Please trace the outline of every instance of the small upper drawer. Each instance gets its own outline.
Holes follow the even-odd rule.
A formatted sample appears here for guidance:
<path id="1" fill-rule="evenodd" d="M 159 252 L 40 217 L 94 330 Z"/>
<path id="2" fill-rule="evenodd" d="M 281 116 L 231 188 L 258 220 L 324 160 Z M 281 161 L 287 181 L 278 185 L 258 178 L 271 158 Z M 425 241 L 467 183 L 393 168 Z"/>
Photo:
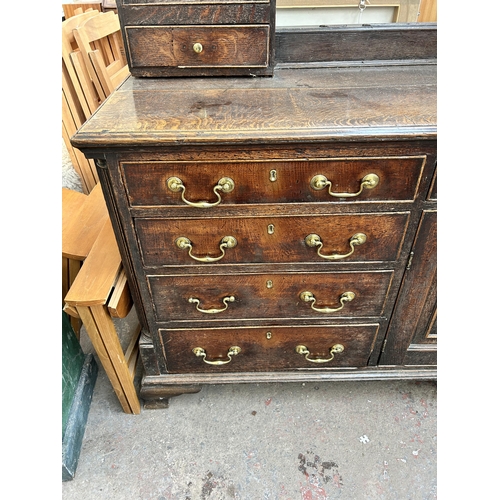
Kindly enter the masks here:
<path id="1" fill-rule="evenodd" d="M 134 26 L 125 28 L 126 39 L 130 57 L 130 69 L 141 68 L 167 67 L 182 68 L 215 67 L 267 67 L 269 63 L 268 45 L 269 37 L 269 26 L 263 25 L 241 25 L 235 26 Z"/>
<path id="2" fill-rule="evenodd" d="M 310 326 L 203 329 L 160 329 L 159 332 L 169 373 L 180 373 L 201 372 L 210 373 L 246 371 L 250 372 L 295 369 L 332 369 L 344 367 L 359 367 L 366 366 L 372 351 L 379 324 L 355 324 L 346 326 L 314 327 Z"/>
<path id="3" fill-rule="evenodd" d="M 171 219 L 139 218 L 134 220 L 143 262 L 146 267 L 252 263 L 312 263 L 325 262 L 335 266 L 338 262 L 357 263 L 397 260 L 405 234 L 408 222 L 409 212 L 392 213 L 345 214 L 318 216 L 262 217 L 251 217 L 200 219 Z"/>
<path id="4" fill-rule="evenodd" d="M 211 215 L 211 210 L 198 210 L 198 208 L 212 208 L 218 205 L 265 203 L 323 202 L 327 203 L 352 202 L 414 201 L 426 156 L 415 157 L 351 158 L 273 161 L 254 162 L 123 162 L 121 166 L 130 205 L 134 207 L 161 206 L 168 207 L 191 206 L 201 215 Z M 224 186 L 224 179 L 229 179 L 228 188 Z"/>

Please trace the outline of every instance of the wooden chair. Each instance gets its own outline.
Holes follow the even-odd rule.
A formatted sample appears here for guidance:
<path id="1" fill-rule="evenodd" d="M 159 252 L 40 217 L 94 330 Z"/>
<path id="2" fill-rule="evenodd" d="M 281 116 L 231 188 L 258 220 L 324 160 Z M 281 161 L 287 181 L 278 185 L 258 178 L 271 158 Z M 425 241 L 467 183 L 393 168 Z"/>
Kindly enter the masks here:
<path id="1" fill-rule="evenodd" d="M 67 21 L 71 17 L 72 17 L 86 11 L 90 9 L 100 11 L 102 11 L 102 0 L 90 0 L 85 2 L 62 3 L 64 17 Z"/>
<path id="2" fill-rule="evenodd" d="M 96 89 L 87 71 L 83 57 L 77 46 L 74 36 L 73 31 L 78 25 L 99 13 L 97 10 L 93 10 L 71 17 L 62 23 L 62 136 L 73 165 L 81 180 L 84 193 L 88 194 L 98 182 L 98 178 L 94 161 L 86 159 L 84 155 L 77 149 L 73 148 L 70 142 L 70 138 L 77 130 L 91 115 L 97 108 L 101 102 Z"/>
<path id="3" fill-rule="evenodd" d="M 104 100 L 130 73 L 126 60 L 118 15 L 113 10 L 96 16 L 92 17 L 73 30 L 77 45 L 82 54 L 88 54 L 85 58 L 85 64 L 99 95 L 100 99 Z"/>
<path id="4" fill-rule="evenodd" d="M 113 231 L 99 183 L 88 196 L 63 188 L 63 280 L 64 310 L 71 318 L 82 322 L 125 413 L 140 414 L 140 404 L 134 382 L 138 359 L 138 341 L 140 333 L 140 323 L 134 326 L 132 338 L 124 353 L 115 326 L 114 318 L 126 318 L 133 308 L 133 303 Z"/>
<path id="5" fill-rule="evenodd" d="M 124 53 L 123 44 L 118 17 L 113 11 L 103 12 L 93 9 L 68 18 L 62 24 L 62 135 L 73 165 L 81 179 L 84 193 L 88 194 L 99 181 L 94 160 L 88 159 L 77 149 L 72 147 L 69 139 L 95 111 L 103 101 L 129 74 Z M 87 24 L 93 18 L 95 22 Z"/>

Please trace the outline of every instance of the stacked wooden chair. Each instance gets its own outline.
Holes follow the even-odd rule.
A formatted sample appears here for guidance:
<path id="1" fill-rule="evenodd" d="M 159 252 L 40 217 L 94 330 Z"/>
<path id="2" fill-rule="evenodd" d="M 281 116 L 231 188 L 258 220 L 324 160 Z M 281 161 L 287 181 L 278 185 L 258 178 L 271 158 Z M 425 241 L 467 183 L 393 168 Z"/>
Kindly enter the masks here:
<path id="1" fill-rule="evenodd" d="M 104 13 L 94 9 L 84 12 L 75 11 L 75 15 L 62 22 L 62 120 L 63 138 L 74 166 L 82 181 L 83 193 L 62 188 L 62 286 L 63 310 L 70 316 L 73 328 L 79 334 L 82 322 L 125 413 L 140 414 L 140 404 L 134 382 L 138 360 L 138 342 L 140 326 L 137 320 L 132 327 L 132 337 L 127 347 L 123 349 L 115 325 L 116 319 L 128 317 L 132 309 L 133 303 L 94 163 L 70 145 L 70 138 L 106 98 L 129 74 L 123 54 L 123 44 L 117 15 L 112 11 Z"/>
<path id="2" fill-rule="evenodd" d="M 96 168 L 93 160 L 87 160 L 84 155 L 70 144 L 70 138 L 83 124 L 114 89 L 130 74 L 124 53 L 123 43 L 117 14 L 113 11 L 103 12 L 90 8 L 87 12 L 78 13 L 62 22 L 62 135 L 73 165 L 81 179 L 84 193 L 88 194 L 98 182 Z"/>

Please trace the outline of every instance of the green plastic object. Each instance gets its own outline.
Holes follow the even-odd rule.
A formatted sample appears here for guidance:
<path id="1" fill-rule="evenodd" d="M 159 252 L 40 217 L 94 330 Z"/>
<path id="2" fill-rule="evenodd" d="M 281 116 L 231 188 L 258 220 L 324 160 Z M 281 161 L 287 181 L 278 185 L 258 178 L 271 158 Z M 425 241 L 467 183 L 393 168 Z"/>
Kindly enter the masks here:
<path id="1" fill-rule="evenodd" d="M 96 362 L 92 354 L 87 354 L 83 352 L 66 313 L 62 312 L 62 440 L 62 481 L 72 480 L 75 475 L 90 407 L 98 369 Z"/>

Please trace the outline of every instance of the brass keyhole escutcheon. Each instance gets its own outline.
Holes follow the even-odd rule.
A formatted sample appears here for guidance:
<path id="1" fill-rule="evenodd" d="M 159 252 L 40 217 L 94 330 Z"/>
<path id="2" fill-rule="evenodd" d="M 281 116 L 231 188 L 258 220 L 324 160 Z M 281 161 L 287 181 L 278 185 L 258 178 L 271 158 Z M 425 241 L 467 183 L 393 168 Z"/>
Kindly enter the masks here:
<path id="1" fill-rule="evenodd" d="M 197 42 L 197 43 L 194 44 L 193 47 L 194 52 L 199 54 L 200 53 L 203 51 L 203 47 L 202 44 Z"/>

